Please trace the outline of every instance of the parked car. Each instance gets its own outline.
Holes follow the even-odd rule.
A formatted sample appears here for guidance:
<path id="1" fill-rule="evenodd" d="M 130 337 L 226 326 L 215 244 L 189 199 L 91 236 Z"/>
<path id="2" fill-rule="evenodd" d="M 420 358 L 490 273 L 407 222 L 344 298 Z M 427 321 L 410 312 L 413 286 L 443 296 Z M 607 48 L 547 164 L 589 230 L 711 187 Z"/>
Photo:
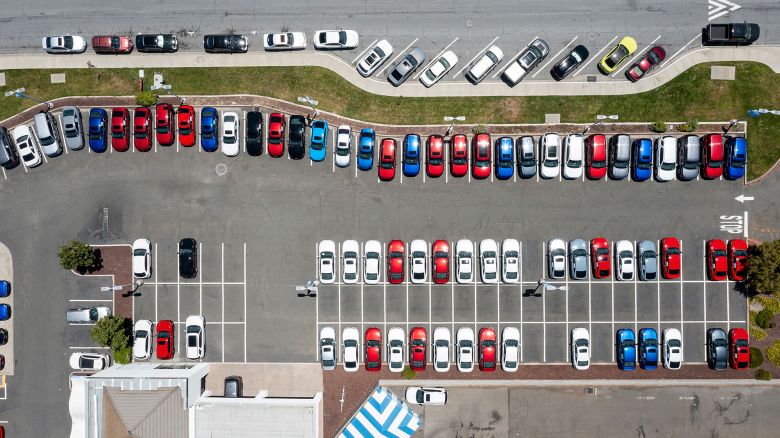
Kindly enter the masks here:
<path id="1" fill-rule="evenodd" d="M 159 360 L 167 360 L 172 359 L 175 353 L 174 324 L 172 320 L 160 320 L 156 325 L 156 335 L 157 339 L 156 344 L 156 355 Z"/>
<path id="2" fill-rule="evenodd" d="M 606 137 L 602 134 L 591 134 L 585 140 L 585 160 L 586 176 L 592 180 L 599 180 L 605 177 L 607 173 L 607 148 Z"/>
<path id="3" fill-rule="evenodd" d="M 178 41 L 176 36 L 172 34 L 137 34 L 135 41 L 135 46 L 139 52 L 160 53 L 172 53 L 178 51 Z"/>
<path id="4" fill-rule="evenodd" d="M 272 157 L 278 158 L 284 156 L 284 146 L 286 123 L 284 114 L 280 113 L 271 113 L 268 120 L 268 154 Z M 328 141 L 325 137 L 325 143 Z M 327 127 L 325 131 L 327 135 Z"/>
<path id="5" fill-rule="evenodd" d="M 726 159 L 724 171 L 724 178 L 731 180 L 736 180 L 742 178 L 745 173 L 745 167 L 747 159 L 747 142 L 745 138 L 740 136 L 732 137 L 726 137 Z"/>
<path id="6" fill-rule="evenodd" d="M 472 167 L 472 176 L 476 179 L 485 179 L 490 175 L 491 169 L 490 144 L 491 142 L 489 134 L 485 133 L 476 134 L 472 139 L 472 149 L 471 153 Z"/>
<path id="7" fill-rule="evenodd" d="M 681 248 L 678 239 L 671 237 L 666 237 L 660 241 L 661 249 L 661 255 L 662 261 L 661 268 L 662 274 L 665 279 L 674 279 L 679 278 L 681 270 Z"/>
<path id="8" fill-rule="evenodd" d="M 663 331 L 663 346 L 664 350 L 663 353 L 664 367 L 668 369 L 680 369 L 683 360 L 682 337 L 678 329 L 672 328 L 668 328 Z"/>
<path id="9" fill-rule="evenodd" d="M 359 36 L 357 32 L 353 30 L 321 30 L 314 33 L 313 41 L 315 49 L 322 50 L 330 50 L 353 49 L 357 47 L 359 43 Z"/>
<path id="10" fill-rule="evenodd" d="M 123 107 L 116 107 L 112 109 L 111 116 L 111 143 L 112 147 L 115 151 L 122 152 L 127 151 L 129 147 L 130 121 L 129 111 Z"/>
<path id="11" fill-rule="evenodd" d="M 502 369 L 507 372 L 512 372 L 517 371 L 519 362 L 520 334 L 518 329 L 514 327 L 506 327 L 502 330 L 501 343 L 501 359 Z"/>
<path id="12" fill-rule="evenodd" d="M 25 167 L 29 169 L 37 166 L 42 163 L 42 158 L 37 146 L 36 141 L 27 125 L 20 125 L 13 129 L 12 135 L 18 151 L 18 155 L 20 156 Z"/>
<path id="13" fill-rule="evenodd" d="M 444 171 L 444 138 L 440 135 L 431 135 L 427 137 L 426 146 L 426 174 L 430 177 L 440 177 Z"/>
<path id="14" fill-rule="evenodd" d="M 388 74 L 387 79 L 393 86 L 399 86 L 409 78 L 425 61 L 426 57 L 422 49 L 415 47 L 407 54 L 392 68 Z"/>
<path id="15" fill-rule="evenodd" d="M 428 253 L 426 241 L 417 238 L 410 243 L 410 275 L 412 283 L 420 284 L 427 282 L 427 265 Z"/>
<path id="16" fill-rule="evenodd" d="M 41 150 L 48 157 L 58 157 L 63 151 L 63 142 L 60 136 L 60 132 L 57 118 L 50 113 L 46 112 L 39 112 L 33 116 L 33 124 L 36 136 L 38 139 Z"/>
<path id="17" fill-rule="evenodd" d="M 657 255 L 655 243 L 649 240 L 642 240 L 637 245 L 637 250 L 640 280 L 647 281 L 654 281 L 657 277 Z"/>
<path id="18" fill-rule="evenodd" d="M 652 328 L 643 328 L 638 331 L 639 345 L 639 356 L 638 361 L 641 368 L 647 370 L 653 370 L 657 368 L 659 354 L 658 349 L 658 339 L 656 330 Z"/>
<path id="19" fill-rule="evenodd" d="M 695 135 L 686 135 L 679 138 L 677 146 L 678 153 L 677 164 L 677 178 L 682 181 L 687 181 L 695 179 L 699 175 L 700 157 L 700 144 L 699 137 Z"/>
<path id="20" fill-rule="evenodd" d="M 449 150 L 450 172 L 454 177 L 464 177 L 468 172 L 468 145 L 466 136 L 463 134 L 457 134 L 451 137 Z"/>
<path id="21" fill-rule="evenodd" d="M 481 279 L 483 283 L 498 283 L 497 264 L 498 248 L 496 242 L 492 239 L 484 239 L 479 243 L 480 259 L 480 269 Z"/>
<path id="22" fill-rule="evenodd" d="M 368 171 L 372 169 L 374 161 L 375 151 L 374 153 L 375 145 L 375 138 L 376 138 L 374 130 L 370 128 L 363 128 L 360 132 L 358 144 L 357 159 L 357 168 L 363 171 Z"/>
<path id="23" fill-rule="evenodd" d="M 134 323 L 133 339 L 134 338 L 132 350 L 134 359 L 145 360 L 150 359 L 152 355 L 152 349 L 153 343 L 152 339 L 153 335 L 153 329 L 152 322 L 148 320 L 140 319 Z"/>
<path id="24" fill-rule="evenodd" d="M 243 397 L 243 382 L 241 376 L 229 376 L 224 379 L 224 386 L 223 393 L 225 398 L 239 398 Z"/>
<path id="25" fill-rule="evenodd" d="M 557 81 L 562 80 L 582 64 L 589 56 L 588 50 L 582 45 L 578 45 L 563 58 L 554 65 L 550 71 L 551 76 Z"/>
<path id="26" fill-rule="evenodd" d="M 506 180 L 512 178 L 514 174 L 515 159 L 514 144 L 512 137 L 500 137 L 495 144 L 495 170 L 496 178 L 500 180 Z"/>
<path id="27" fill-rule="evenodd" d="M 335 267 L 334 267 L 336 252 L 336 248 L 335 243 L 331 240 L 322 240 L 319 245 L 319 279 L 322 284 L 332 284 L 335 280 Z"/>
<path id="28" fill-rule="evenodd" d="M 629 176 L 629 170 L 631 147 L 631 143 L 630 136 L 626 134 L 618 134 L 611 137 L 609 143 L 609 171 L 608 171 L 610 179 L 621 180 Z"/>
<path id="29" fill-rule="evenodd" d="M 100 153 L 105 152 L 107 148 L 108 114 L 106 110 L 101 108 L 92 108 L 90 111 L 90 115 L 88 120 L 89 124 L 89 144 L 90 148 L 93 152 Z"/>
<path id="30" fill-rule="evenodd" d="M 542 178 L 550 179 L 558 176 L 560 171 L 560 140 L 558 134 L 552 133 L 547 133 L 542 136 L 540 143 L 541 152 L 540 153 L 540 174 Z"/>
<path id="31" fill-rule="evenodd" d="M 637 61 L 627 69 L 625 75 L 631 82 L 635 82 L 642 78 L 646 75 L 662 62 L 666 57 L 666 52 L 661 46 L 654 46 Z"/>
<path id="32" fill-rule="evenodd" d="M 515 239 L 504 239 L 501 246 L 502 254 L 501 258 L 502 264 L 502 282 L 512 284 L 519 282 L 520 262 L 520 243 Z"/>
<path id="33" fill-rule="evenodd" d="M 570 274 L 571 279 L 576 280 L 580 280 L 587 279 L 588 266 L 587 259 L 587 243 L 581 239 L 574 239 L 569 241 L 568 250 Z"/>
<path id="34" fill-rule="evenodd" d="M 360 248 L 358 242 L 350 239 L 343 242 L 341 250 L 342 257 L 341 259 L 342 267 L 341 265 L 342 278 L 344 283 L 351 284 L 357 283 L 359 278 L 358 265 L 358 259 L 360 255 Z"/>
<path id="35" fill-rule="evenodd" d="M 387 334 L 387 357 L 388 369 L 392 372 L 399 372 L 403 371 L 405 362 L 404 355 L 404 344 L 405 338 L 403 329 L 399 327 L 392 327 Z"/>
<path id="36" fill-rule="evenodd" d="M 473 276 L 473 254 L 474 250 L 473 243 L 467 239 L 460 239 L 456 244 L 456 251 L 455 255 L 457 268 L 456 279 L 457 282 L 463 284 L 472 282 Z"/>
<path id="37" fill-rule="evenodd" d="M 264 147 L 263 113 L 259 111 L 250 111 L 246 113 L 245 138 L 245 146 L 247 154 L 251 156 L 258 156 L 262 155 Z M 292 148 L 293 134 L 291 131 L 290 136 L 291 149 Z M 291 116 L 291 124 L 292 122 L 292 118 L 297 116 Z"/>
<path id="38" fill-rule="evenodd" d="M 702 178 L 707 179 L 715 179 L 720 177 L 723 173 L 723 163 L 724 155 L 723 138 L 721 134 L 706 134 L 701 139 L 701 170 Z"/>
<path id="39" fill-rule="evenodd" d="M 439 284 L 445 284 L 449 282 L 449 243 L 445 240 L 436 240 L 432 246 L 432 259 L 431 263 L 432 269 L 432 275 L 434 283 Z"/>
<path id="40" fill-rule="evenodd" d="M 617 359 L 618 367 L 622 370 L 634 370 L 636 365 L 636 351 L 635 338 L 633 330 L 628 328 L 622 328 L 617 331 L 616 340 Z"/>
<path id="41" fill-rule="evenodd" d="M 205 35 L 203 41 L 204 50 L 208 53 L 246 53 L 248 50 L 248 41 L 246 37 L 242 35 L 225 34 L 216 34 L 214 35 Z"/>
<path id="42" fill-rule="evenodd" d="M 100 35 L 92 37 L 92 47 L 96 54 L 128 54 L 132 52 L 134 48 L 133 40 L 130 37 L 122 35 Z"/>
<path id="43" fill-rule="evenodd" d="M 604 56 L 598 64 L 599 70 L 605 75 L 609 75 L 618 68 L 620 64 L 624 62 L 632 54 L 637 50 L 637 45 L 635 40 L 629 36 L 625 36 L 620 41 L 613 49 Z"/>
<path id="44" fill-rule="evenodd" d="M 7 280 L 0 280 L 0 298 L 5 298 L 10 296 L 11 290 L 11 283 Z"/>
<path id="45" fill-rule="evenodd" d="M 70 324 L 93 324 L 103 318 L 112 314 L 111 308 L 109 306 L 99 306 L 70 308 L 66 312 L 66 322 Z"/>
<path id="46" fill-rule="evenodd" d="M 543 40 L 537 38 L 525 49 L 515 61 L 511 62 L 509 66 L 503 71 L 501 77 L 509 86 L 513 86 L 520 82 L 526 75 L 540 64 L 546 57 L 549 53 L 549 45 Z"/>
<path id="47" fill-rule="evenodd" d="M 292 115 L 289 117 L 288 150 L 289 158 L 298 160 L 303 158 L 305 154 L 305 118 L 300 115 Z"/>
<path id="48" fill-rule="evenodd" d="M 653 162 L 652 154 L 653 152 L 653 147 L 651 139 L 646 138 L 635 139 L 632 145 L 632 151 L 631 158 L 632 162 L 631 166 L 632 172 L 632 178 L 634 181 L 641 182 L 648 180 L 652 176 Z"/>
<path id="49" fill-rule="evenodd" d="M 450 364 L 450 350 L 451 338 L 449 329 L 445 327 L 437 327 L 433 333 L 433 343 L 432 347 L 433 351 L 433 362 L 434 370 L 438 372 L 445 372 L 449 370 Z"/>
<path id="50" fill-rule="evenodd" d="M 134 110 L 133 123 L 133 143 L 136 150 L 140 152 L 146 152 L 152 149 L 152 118 L 151 111 L 145 107 L 139 107 Z"/>
<path id="51" fill-rule="evenodd" d="M 730 353 L 729 354 L 731 367 L 737 369 L 744 369 L 748 368 L 750 361 L 750 351 L 747 331 L 743 328 L 733 328 L 728 332 Z"/>
<path id="52" fill-rule="evenodd" d="M 160 103 L 156 105 L 156 134 L 157 142 L 162 146 L 171 146 L 175 141 L 175 129 L 173 125 L 174 121 L 174 109 L 172 105 L 167 103 Z M 233 112 L 232 114 L 235 115 L 236 120 L 238 120 L 237 114 Z"/>
<path id="53" fill-rule="evenodd" d="M 6 321 L 10 319 L 12 313 L 12 309 L 10 305 L 6 303 L 0 303 L 0 321 Z"/>
<path id="54" fill-rule="evenodd" d="M 707 271 L 709 280 L 714 281 L 721 281 L 726 280 L 728 269 L 726 246 L 722 240 L 718 239 L 714 239 L 707 242 L 707 250 L 706 254 L 707 264 Z"/>
<path id="55" fill-rule="evenodd" d="M 405 251 L 403 240 L 393 240 L 388 244 L 387 251 L 387 279 L 390 284 L 399 284 L 404 281 Z"/>
<path id="56" fill-rule="evenodd" d="M 204 358 L 205 354 L 206 335 L 205 328 L 205 318 L 201 315 L 189 315 L 185 321 L 186 345 L 186 355 L 187 359 L 196 360 L 200 360 Z"/>
<path id="57" fill-rule="evenodd" d="M 726 333 L 722 328 L 711 328 L 707 330 L 707 362 L 709 367 L 716 370 L 722 370 L 728 368 L 728 345 Z"/>
<path id="58" fill-rule="evenodd" d="M 426 87 L 431 87 L 447 74 L 458 62 L 458 57 L 453 51 L 447 50 L 431 63 L 429 65 L 420 76 L 420 82 Z"/>
<path id="59" fill-rule="evenodd" d="M 18 166 L 20 161 L 18 152 L 15 147 L 8 130 L 4 127 L 0 127 L 0 166 L 6 169 L 12 169 Z"/>
<path id="60" fill-rule="evenodd" d="M 327 150 L 328 124 L 326 121 L 318 119 L 313 121 L 311 125 L 311 138 L 309 148 L 309 153 L 311 161 L 322 161 L 326 158 Z"/>
<path id="61" fill-rule="evenodd" d="M 470 372 L 473 370 L 474 352 L 473 352 L 475 340 L 474 333 L 470 327 L 462 327 L 458 329 L 456 336 L 456 361 L 457 369 L 461 372 Z"/>
<path id="62" fill-rule="evenodd" d="M 760 33 L 760 28 L 758 24 L 744 22 L 742 23 L 717 23 L 709 24 L 703 29 L 702 36 L 702 45 L 709 46 L 736 46 L 749 45 L 758 40 Z"/>
<path id="63" fill-rule="evenodd" d="M 741 239 L 733 239 L 728 242 L 727 248 L 728 254 L 728 276 L 731 281 L 744 281 L 746 278 L 748 263 L 747 243 Z"/>
<path id="64" fill-rule="evenodd" d="M 364 77 L 369 77 L 385 62 L 393 55 L 393 47 L 388 41 L 384 39 L 375 44 L 372 49 L 361 58 L 356 67 L 358 72 Z"/>
<path id="65" fill-rule="evenodd" d="M 135 240 L 132 246 L 132 254 L 133 252 L 132 263 L 133 272 L 135 278 L 145 279 L 151 277 L 151 265 L 152 261 L 151 248 L 151 244 L 148 239 L 139 238 Z"/>
<path id="66" fill-rule="evenodd" d="M 360 335 L 356 327 L 345 327 L 342 332 L 343 368 L 345 372 L 354 372 L 358 370 L 359 366 L 359 351 Z"/>
<path id="67" fill-rule="evenodd" d="M 421 140 L 419 134 L 407 134 L 404 138 L 403 144 L 402 169 L 404 176 L 413 177 L 418 175 L 420 170 L 420 160 Z"/>
<path id="68" fill-rule="evenodd" d="M 281 51 L 302 50 L 306 48 L 306 37 L 304 32 L 280 32 L 278 33 L 267 33 L 263 35 L 264 49 L 267 51 Z"/>
<path id="69" fill-rule="evenodd" d="M 521 178 L 526 179 L 533 178 L 536 174 L 536 169 L 538 164 L 536 156 L 536 143 L 533 136 L 523 136 L 517 138 L 516 143 L 517 159 L 518 173 Z"/>
<path id="70" fill-rule="evenodd" d="M 407 387 L 405 396 L 407 403 L 422 405 L 446 405 L 447 397 L 446 389 L 442 388 L 419 387 L 413 386 L 411 387 Z"/>
<path id="71" fill-rule="evenodd" d="M 86 371 L 100 371 L 110 366 L 111 362 L 110 356 L 106 354 L 100 354 L 81 352 L 76 352 L 71 354 L 69 361 L 70 366 L 73 370 Z"/>
<path id="72" fill-rule="evenodd" d="M 192 238 L 186 238 L 180 240 L 178 247 L 179 265 L 179 275 L 183 278 L 188 279 L 192 279 L 196 277 L 198 272 L 198 248 L 197 241 Z"/>
<path id="73" fill-rule="evenodd" d="M 72 54 L 83 53 L 86 51 L 87 45 L 83 37 L 79 36 L 71 36 L 67 35 L 65 36 L 48 36 L 42 38 L 42 47 L 47 53 L 54 54 Z"/>
<path id="74" fill-rule="evenodd" d="M 621 240 L 615 243 L 615 261 L 616 271 L 615 269 L 616 280 L 621 280 L 626 281 L 633 280 L 634 276 L 634 254 L 631 242 L 625 240 Z"/>
<path id="75" fill-rule="evenodd" d="M 381 355 L 382 347 L 382 338 L 380 329 L 376 327 L 368 327 L 365 332 L 365 369 L 368 371 L 379 371 L 381 368 L 382 359 Z"/>
<path id="76" fill-rule="evenodd" d="M 426 367 L 427 353 L 427 334 L 425 328 L 421 327 L 414 327 L 410 330 L 409 349 L 409 362 L 410 368 L 414 371 L 424 371 Z"/>
<path id="77" fill-rule="evenodd" d="M 553 279 L 559 279 L 564 278 L 565 274 L 566 254 L 566 245 L 562 239 L 556 238 L 549 241 L 547 247 L 547 260 L 548 276 Z"/>
<path id="78" fill-rule="evenodd" d="M 219 143 L 218 135 L 219 129 L 219 118 L 217 110 L 212 107 L 204 107 L 201 111 L 201 146 L 204 151 L 209 152 L 214 152 L 218 149 Z"/>
<path id="79" fill-rule="evenodd" d="M 237 113 L 232 111 L 223 111 L 222 116 L 222 137 L 221 141 L 222 145 L 222 150 L 225 155 L 229 157 L 238 156 L 240 148 L 239 144 L 240 126 L 239 117 Z"/>
<path id="80" fill-rule="evenodd" d="M 591 240 L 590 245 L 590 254 L 593 272 L 593 276 L 598 279 L 609 278 L 611 275 L 611 259 L 609 247 L 609 243 L 604 237 L 599 237 Z"/>
<path id="81" fill-rule="evenodd" d="M 674 180 L 675 176 L 676 162 L 676 142 L 673 136 L 665 136 L 656 139 L 655 144 L 655 170 L 655 179 L 660 182 L 666 182 Z"/>
<path id="82" fill-rule="evenodd" d="M 590 363 L 590 338 L 588 330 L 585 328 L 576 328 L 571 331 L 571 358 L 573 367 L 578 370 L 588 370 Z"/>
<path id="83" fill-rule="evenodd" d="M 502 50 L 493 44 L 478 59 L 470 66 L 465 74 L 466 79 L 475 85 L 479 84 L 482 80 L 489 75 L 492 71 L 502 60 L 504 55 Z"/>
<path id="84" fill-rule="evenodd" d="M 379 152 L 378 175 L 380 180 L 385 181 L 389 181 L 394 180 L 396 164 L 396 143 L 395 139 L 389 138 L 385 138 L 381 140 Z"/>
<path id="85" fill-rule="evenodd" d="M 490 327 L 484 327 L 479 330 L 479 369 L 482 371 L 495 371 L 496 368 L 497 354 L 496 350 L 497 346 L 497 336 L 495 330 Z"/>
<path id="86" fill-rule="evenodd" d="M 352 152 L 351 151 L 351 138 L 352 140 L 351 128 L 347 125 L 340 125 L 337 129 L 336 143 L 335 148 L 335 162 L 336 166 L 344 168 L 349 166 L 350 164 Z"/>
<path id="87" fill-rule="evenodd" d="M 364 252 L 364 266 L 363 270 L 364 276 L 364 282 L 368 284 L 377 284 L 380 280 L 380 275 L 381 263 L 380 261 L 382 248 L 380 242 L 376 240 L 370 240 L 365 243 Z"/>
<path id="88" fill-rule="evenodd" d="M 63 108 L 62 118 L 63 124 L 64 140 L 67 147 L 74 151 L 81 150 L 84 146 L 83 126 L 81 110 L 74 106 L 67 106 Z"/>
<path id="89" fill-rule="evenodd" d="M 337 359 L 336 338 L 335 331 L 331 326 L 325 326 L 320 331 L 320 342 L 319 340 L 320 358 L 321 366 L 324 371 L 330 371 L 336 369 Z"/>
<path id="90" fill-rule="evenodd" d="M 567 179 L 579 179 L 582 175 L 583 153 L 583 137 L 579 134 L 570 134 L 565 137 L 564 142 L 565 159 L 563 163 L 563 177 Z"/>

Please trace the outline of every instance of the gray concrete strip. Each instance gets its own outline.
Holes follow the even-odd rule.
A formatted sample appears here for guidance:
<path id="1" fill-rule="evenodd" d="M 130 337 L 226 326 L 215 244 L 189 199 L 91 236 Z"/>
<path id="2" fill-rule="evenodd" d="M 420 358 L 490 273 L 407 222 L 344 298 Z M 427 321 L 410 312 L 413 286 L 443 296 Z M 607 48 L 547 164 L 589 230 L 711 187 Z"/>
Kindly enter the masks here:
<path id="1" fill-rule="evenodd" d="M 15 359 L 14 356 L 14 336 L 13 323 L 15 310 L 14 305 L 14 294 L 16 293 L 14 281 L 13 258 L 10 249 L 2 242 L 0 242 L 0 279 L 8 281 L 11 285 L 11 292 L 9 296 L 5 298 L 0 298 L 0 303 L 10 304 L 11 308 L 11 317 L 5 321 L 0 321 L 0 328 L 5 328 L 8 332 L 8 342 L 4 345 L 0 346 L 0 354 L 5 355 L 5 366 L 0 375 L 13 375 Z"/>
<path id="2" fill-rule="evenodd" d="M 776 380 L 769 381 L 749 380 L 742 380 L 678 379 L 630 380 L 613 380 L 609 379 L 595 380 L 484 380 L 475 379 L 471 380 L 408 380 L 398 379 L 396 380 L 379 380 L 377 385 L 382 386 L 464 387 L 564 387 L 581 386 L 640 387 L 658 387 L 671 386 L 675 387 L 686 386 L 712 387 L 735 386 L 739 387 L 752 386 L 780 386 L 780 381 Z"/>

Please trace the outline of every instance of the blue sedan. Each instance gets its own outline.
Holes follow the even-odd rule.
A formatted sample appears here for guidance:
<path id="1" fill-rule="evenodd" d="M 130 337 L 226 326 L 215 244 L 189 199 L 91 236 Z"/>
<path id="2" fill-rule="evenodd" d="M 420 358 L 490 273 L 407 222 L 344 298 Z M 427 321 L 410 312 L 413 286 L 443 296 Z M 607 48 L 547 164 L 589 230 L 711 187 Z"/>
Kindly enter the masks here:
<path id="1" fill-rule="evenodd" d="M 745 137 L 728 137 L 726 141 L 726 152 L 725 177 L 730 180 L 736 180 L 741 178 L 744 176 L 747 153 L 747 145 Z"/>
<path id="2" fill-rule="evenodd" d="M 218 147 L 219 141 L 218 137 L 219 133 L 219 118 L 217 110 L 212 107 L 204 107 L 201 111 L 201 146 L 204 151 L 209 152 L 215 152 Z"/>
<path id="3" fill-rule="evenodd" d="M 646 370 L 653 370 L 657 368 L 659 355 L 658 352 L 658 338 L 656 330 L 652 328 L 643 328 L 639 330 L 639 361 L 640 367 Z"/>
<path id="4" fill-rule="evenodd" d="M 616 338 L 617 361 L 620 369 L 625 370 L 634 370 L 636 365 L 636 351 L 635 338 L 633 330 L 626 328 L 622 328 L 617 331 Z"/>
<path id="5" fill-rule="evenodd" d="M 311 125 L 310 158 L 313 161 L 324 161 L 326 155 L 327 149 L 328 125 L 326 121 L 322 120 L 314 120 Z"/>
<path id="6" fill-rule="evenodd" d="M 495 167 L 496 177 L 500 180 L 512 179 L 514 167 L 514 145 L 511 137 L 501 137 L 496 141 L 495 148 L 495 161 L 496 159 Z"/>
<path id="7" fill-rule="evenodd" d="M 357 157 L 357 165 L 360 170 L 365 171 L 371 170 L 373 166 L 375 143 L 375 133 L 373 129 L 369 128 L 363 128 L 360 133 Z"/>
<path id="8" fill-rule="evenodd" d="M 89 144 L 90 148 L 93 152 L 100 153 L 105 152 L 107 148 L 107 135 L 108 115 L 106 110 L 101 108 L 93 108 L 90 110 L 89 121 Z"/>
<path id="9" fill-rule="evenodd" d="M 11 289 L 11 283 L 6 280 L 0 280 L 0 297 L 7 297 L 10 295 Z"/>
<path id="10" fill-rule="evenodd" d="M 404 139 L 403 146 L 403 172 L 404 176 L 412 177 L 417 176 L 420 170 L 420 146 L 421 140 L 419 135 L 415 134 L 407 134 Z"/>
<path id="11" fill-rule="evenodd" d="M 642 138 L 634 141 L 631 160 L 632 177 L 634 181 L 642 182 L 648 180 L 652 174 L 652 141 L 648 138 Z"/>
<path id="12" fill-rule="evenodd" d="M 1 304 L 0 305 L 0 321 L 4 321 L 8 320 L 11 316 L 11 309 L 10 305 L 3 303 Z"/>

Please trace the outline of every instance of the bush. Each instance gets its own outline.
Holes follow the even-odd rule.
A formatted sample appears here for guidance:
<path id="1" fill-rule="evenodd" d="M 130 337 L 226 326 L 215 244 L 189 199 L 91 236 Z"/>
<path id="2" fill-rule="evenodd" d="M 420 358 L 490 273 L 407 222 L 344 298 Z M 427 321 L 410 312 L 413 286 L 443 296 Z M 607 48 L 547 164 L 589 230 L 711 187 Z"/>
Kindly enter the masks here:
<path id="1" fill-rule="evenodd" d="M 762 295 L 754 298 L 762 304 L 765 309 L 768 309 L 774 314 L 780 313 L 780 300 L 769 296 Z"/>
<path id="2" fill-rule="evenodd" d="M 653 122 L 650 126 L 650 129 L 654 132 L 658 133 L 662 133 L 667 132 L 668 128 L 666 123 L 661 121 L 655 121 L 657 122 Z"/>
<path id="3" fill-rule="evenodd" d="M 94 266 L 96 261 L 96 256 L 95 252 L 90 246 L 85 243 L 80 241 L 72 240 L 59 248 L 58 253 L 59 262 L 62 267 L 66 269 L 76 269 L 83 270 Z"/>
<path id="4" fill-rule="evenodd" d="M 769 308 L 765 308 L 757 313 L 755 320 L 755 324 L 759 327 L 763 329 L 769 328 L 771 323 L 774 316 L 773 312 Z"/>
<path id="5" fill-rule="evenodd" d="M 766 359 L 774 365 L 780 367 L 780 340 L 775 342 L 766 349 Z"/>
<path id="6" fill-rule="evenodd" d="M 760 380 L 769 381 L 773 378 L 770 372 L 766 370 L 762 369 L 757 369 L 754 375 L 756 380 Z"/>
<path id="7" fill-rule="evenodd" d="M 90 336 L 93 341 L 104 347 L 110 347 L 114 352 L 130 346 L 129 323 L 126 318 L 116 315 L 112 315 L 99 319 L 90 332 Z"/>
<path id="8" fill-rule="evenodd" d="M 776 294 L 780 293 L 780 239 L 763 243 L 757 246 L 753 245 L 748 248 L 749 262 L 747 272 L 747 288 L 750 293 L 759 293 Z"/>
<path id="9" fill-rule="evenodd" d="M 414 379 L 416 376 L 418 374 L 407 365 L 403 370 L 401 374 L 405 379 L 410 380 Z"/>
<path id="10" fill-rule="evenodd" d="M 114 362 L 118 364 L 126 364 L 130 363 L 131 359 L 132 348 L 130 346 L 126 346 L 115 350 L 113 350 Z"/>
<path id="11" fill-rule="evenodd" d="M 472 128 L 472 133 L 476 135 L 477 134 L 485 133 L 488 131 L 487 130 L 484 124 L 479 124 L 481 125 L 477 125 Z"/>
<path id="12" fill-rule="evenodd" d="M 763 361 L 763 355 L 760 349 L 756 347 L 750 347 L 750 359 L 749 368 L 757 368 L 762 365 Z"/>
<path id="13" fill-rule="evenodd" d="M 136 103 L 140 106 L 147 107 L 155 105 L 159 100 L 159 96 L 151 91 L 141 91 L 136 94 Z"/>
<path id="14" fill-rule="evenodd" d="M 698 121 L 694 120 L 692 120 L 688 122 L 677 126 L 677 130 L 683 132 L 692 132 L 696 130 L 698 126 Z"/>

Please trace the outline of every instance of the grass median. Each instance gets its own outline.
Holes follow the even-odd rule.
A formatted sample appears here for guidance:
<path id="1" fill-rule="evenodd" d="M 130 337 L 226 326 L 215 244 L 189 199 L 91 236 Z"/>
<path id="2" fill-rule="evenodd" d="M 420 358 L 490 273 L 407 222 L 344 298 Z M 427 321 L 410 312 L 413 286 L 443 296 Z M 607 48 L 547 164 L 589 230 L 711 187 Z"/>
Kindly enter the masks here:
<path id="1" fill-rule="evenodd" d="M 416 98 L 378 96 L 367 93 L 352 85 L 333 72 L 319 67 L 263 67 L 162 69 L 167 83 L 173 84 L 176 94 L 257 94 L 296 102 L 298 96 L 307 95 L 319 101 L 318 108 L 360 120 L 390 124 L 441 124 L 443 115 L 464 115 L 470 124 L 511 123 L 543 123 L 545 113 L 560 113 L 562 122 L 591 122 L 597 114 L 618 114 L 621 121 L 724 121 L 735 118 L 744 119 L 749 108 L 780 108 L 780 76 L 761 63 L 717 63 L 736 66 L 736 81 L 713 81 L 709 79 L 710 64 L 697 65 L 658 89 L 640 94 L 617 96 L 474 97 Z M 6 70 L 6 90 L 24 86 L 30 95 L 43 99 L 75 95 L 132 95 L 137 87 L 137 69 L 78 69 L 66 71 L 66 84 L 51 84 L 49 75 L 62 70 Z M 776 116 L 766 115 L 749 121 L 748 134 L 750 149 L 749 179 L 764 173 L 780 156 L 780 120 Z M 1 98 L 0 118 L 6 118 L 31 105 L 31 101 L 5 97 Z"/>

